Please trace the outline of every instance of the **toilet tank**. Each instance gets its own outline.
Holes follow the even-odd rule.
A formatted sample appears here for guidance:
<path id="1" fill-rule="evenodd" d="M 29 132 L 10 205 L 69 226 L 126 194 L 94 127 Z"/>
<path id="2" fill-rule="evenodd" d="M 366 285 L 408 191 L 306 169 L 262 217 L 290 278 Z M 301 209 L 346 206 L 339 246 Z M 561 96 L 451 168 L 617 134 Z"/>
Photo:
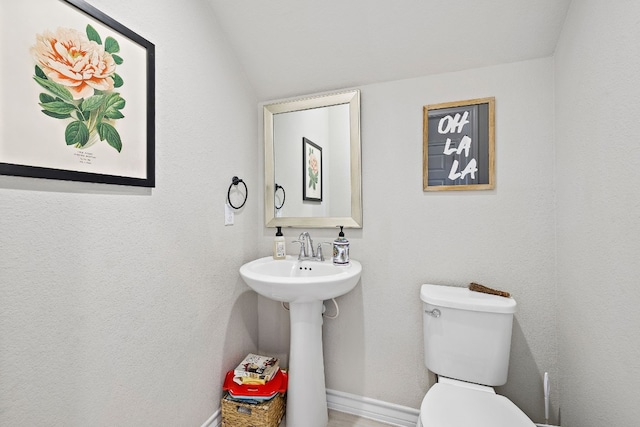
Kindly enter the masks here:
<path id="1" fill-rule="evenodd" d="M 421 287 L 421 299 L 423 303 L 423 322 L 425 357 L 425 364 L 429 370 L 439 375 L 469 382 L 491 386 L 497 386 L 505 384 L 507 380 L 513 319 L 517 304 L 514 299 L 472 291 L 466 288 L 426 284 Z"/>

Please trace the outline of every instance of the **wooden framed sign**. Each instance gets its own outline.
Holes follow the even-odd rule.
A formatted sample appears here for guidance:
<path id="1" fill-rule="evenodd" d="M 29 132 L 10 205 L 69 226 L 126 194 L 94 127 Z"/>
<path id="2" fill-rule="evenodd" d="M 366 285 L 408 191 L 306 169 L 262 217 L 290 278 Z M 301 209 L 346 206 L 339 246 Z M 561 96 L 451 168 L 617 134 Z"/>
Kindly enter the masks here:
<path id="1" fill-rule="evenodd" d="M 495 188 L 494 158 L 495 154 L 495 97 L 423 106 L 423 191 L 468 190 L 486 190 Z"/>

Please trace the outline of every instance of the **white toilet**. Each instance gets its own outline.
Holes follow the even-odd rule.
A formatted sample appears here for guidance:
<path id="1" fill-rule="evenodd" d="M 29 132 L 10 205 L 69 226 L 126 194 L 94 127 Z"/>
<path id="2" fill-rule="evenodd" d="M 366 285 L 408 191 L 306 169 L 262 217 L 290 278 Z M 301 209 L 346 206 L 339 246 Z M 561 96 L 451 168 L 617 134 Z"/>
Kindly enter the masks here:
<path id="1" fill-rule="evenodd" d="M 418 426 L 431 427 L 535 427 L 534 423 L 510 400 L 495 393 L 493 387 L 505 384 L 507 380 L 513 317 L 517 305 L 513 299 L 471 291 L 464 288 L 424 284 L 421 288 L 421 299 L 423 303 L 423 314 L 425 366 L 437 375 L 438 382 L 429 389 L 421 404 Z"/>

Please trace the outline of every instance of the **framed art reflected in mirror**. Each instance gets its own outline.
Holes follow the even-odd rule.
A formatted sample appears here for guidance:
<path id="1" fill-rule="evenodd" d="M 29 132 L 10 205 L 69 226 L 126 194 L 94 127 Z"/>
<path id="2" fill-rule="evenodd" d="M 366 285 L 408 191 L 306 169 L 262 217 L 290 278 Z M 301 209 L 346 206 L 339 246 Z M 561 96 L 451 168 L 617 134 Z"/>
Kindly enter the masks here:
<path id="1" fill-rule="evenodd" d="M 302 141 L 303 145 L 302 151 L 303 155 L 302 163 L 303 171 L 303 201 L 322 202 L 322 182 L 323 178 L 322 159 L 322 148 L 304 136 Z"/>

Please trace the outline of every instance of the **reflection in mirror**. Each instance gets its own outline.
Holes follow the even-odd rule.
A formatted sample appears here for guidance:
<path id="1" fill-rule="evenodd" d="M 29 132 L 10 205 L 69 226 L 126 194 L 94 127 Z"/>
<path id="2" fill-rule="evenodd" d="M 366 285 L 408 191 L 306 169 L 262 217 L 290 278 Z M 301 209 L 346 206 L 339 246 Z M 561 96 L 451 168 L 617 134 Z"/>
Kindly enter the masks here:
<path id="1" fill-rule="evenodd" d="M 334 227 L 338 225 L 360 229 L 362 225 L 359 91 L 355 90 L 340 93 L 293 100 L 271 104 L 264 106 L 265 156 L 265 223 L 267 227 L 285 226 L 292 227 Z"/>

